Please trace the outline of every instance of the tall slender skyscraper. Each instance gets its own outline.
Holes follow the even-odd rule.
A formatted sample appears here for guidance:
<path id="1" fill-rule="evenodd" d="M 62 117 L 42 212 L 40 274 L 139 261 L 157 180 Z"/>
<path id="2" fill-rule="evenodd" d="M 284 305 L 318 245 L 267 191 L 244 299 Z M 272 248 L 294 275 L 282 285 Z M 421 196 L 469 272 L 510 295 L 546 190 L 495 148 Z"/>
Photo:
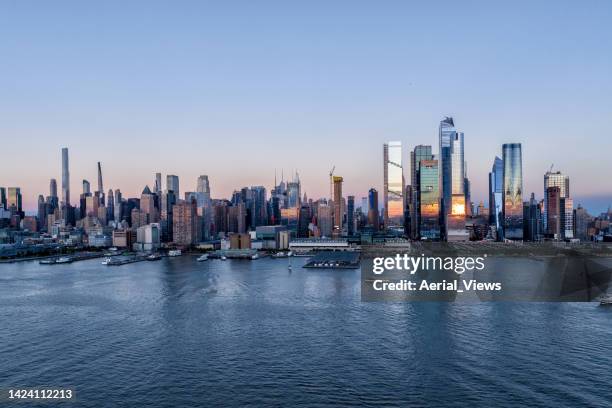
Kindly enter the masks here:
<path id="1" fill-rule="evenodd" d="M 465 170 L 466 166 L 464 158 L 464 136 L 463 132 L 455 132 L 451 140 L 451 201 L 450 206 L 446 208 L 446 239 L 449 241 L 465 241 L 469 240 L 469 234 L 466 228 L 466 215 L 467 211 L 466 206 L 466 185 Z"/>
<path id="2" fill-rule="evenodd" d="M 494 226 L 499 238 L 501 238 L 500 234 L 502 227 L 502 223 L 501 219 L 502 215 L 503 199 L 502 197 L 503 193 L 503 174 L 504 168 L 502 159 L 496 156 L 493 163 L 491 172 L 489 174 L 489 215 L 490 219 L 489 222 L 491 226 Z"/>
<path id="3" fill-rule="evenodd" d="M 380 224 L 379 219 L 379 213 L 378 194 L 377 189 L 371 188 L 368 193 L 368 223 L 372 226 L 374 231 L 379 231 Z"/>
<path id="4" fill-rule="evenodd" d="M 115 190 L 114 198 L 115 202 L 114 207 L 114 218 L 116 222 L 121 222 L 123 217 L 122 210 L 122 195 L 119 189 Z"/>
<path id="5" fill-rule="evenodd" d="M 349 236 L 350 236 L 354 235 L 355 229 L 355 223 L 354 219 L 355 209 L 355 197 L 351 195 L 347 197 L 347 232 Z"/>
<path id="6" fill-rule="evenodd" d="M 70 206 L 70 186 L 69 165 L 69 161 L 68 148 L 62 148 L 62 197 L 61 197 L 63 205 Z"/>
<path id="7" fill-rule="evenodd" d="M 342 234 L 343 220 L 343 210 L 342 188 L 343 178 L 339 176 L 333 176 L 333 191 L 334 195 L 333 200 L 333 236 L 339 236 Z"/>
<path id="8" fill-rule="evenodd" d="M 457 137 L 457 132 L 452 117 L 446 117 L 439 123 L 439 154 L 438 156 L 440 199 L 443 217 L 449 212 L 453 188 L 452 177 L 453 168 L 452 163 L 452 146 L 453 142 Z"/>
<path id="9" fill-rule="evenodd" d="M 114 220 L 115 211 L 114 210 L 115 205 L 114 198 L 114 194 L 112 189 L 109 189 L 108 192 L 106 199 L 107 197 L 107 220 Z"/>
<path id="10" fill-rule="evenodd" d="M 502 157 L 504 170 L 503 175 L 503 239 L 523 240 L 523 210 L 522 191 L 523 187 L 522 168 L 522 151 L 520 143 L 511 143 L 502 145 Z"/>
<path id="11" fill-rule="evenodd" d="M 101 163 L 99 162 L 97 163 L 98 173 L 98 188 L 97 190 L 100 195 L 104 195 L 103 182 L 101 166 Z"/>
<path id="12" fill-rule="evenodd" d="M 161 173 L 156 173 L 155 176 L 154 193 L 158 195 L 158 196 L 161 194 L 162 190 L 162 177 Z"/>
<path id="13" fill-rule="evenodd" d="M 402 161 L 402 144 L 398 141 L 391 141 L 383 145 L 384 180 L 384 222 L 385 228 L 394 227 L 403 227 L 403 218 L 405 206 L 405 196 L 404 192 L 405 186 Z"/>

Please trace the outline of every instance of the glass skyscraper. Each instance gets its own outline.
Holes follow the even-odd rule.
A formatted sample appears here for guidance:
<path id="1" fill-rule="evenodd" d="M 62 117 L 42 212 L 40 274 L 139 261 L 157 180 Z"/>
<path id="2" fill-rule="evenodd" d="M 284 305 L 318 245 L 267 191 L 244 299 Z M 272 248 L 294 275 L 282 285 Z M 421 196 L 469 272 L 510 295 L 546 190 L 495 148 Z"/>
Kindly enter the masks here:
<path id="1" fill-rule="evenodd" d="M 420 201 L 420 213 L 419 234 L 422 239 L 436 240 L 440 240 L 440 194 L 439 181 L 438 160 L 422 160 L 420 163 L 419 173 Z"/>
<path id="2" fill-rule="evenodd" d="M 374 231 L 379 231 L 379 215 L 378 194 L 377 189 L 371 188 L 368 193 L 368 224 L 371 225 Z"/>
<path id="3" fill-rule="evenodd" d="M 70 189 L 69 168 L 69 161 L 68 148 L 62 148 L 62 203 L 67 206 L 71 205 L 70 204 Z"/>
<path id="4" fill-rule="evenodd" d="M 166 190 L 174 192 L 175 197 L 180 197 L 179 186 L 179 180 L 178 176 L 174 175 L 167 175 L 166 179 Z"/>
<path id="5" fill-rule="evenodd" d="M 491 171 L 489 174 L 489 209 L 490 225 L 495 227 L 498 237 L 501 232 L 502 223 L 501 222 L 503 201 L 502 197 L 503 193 L 503 174 L 504 168 L 502 159 L 496 156 L 493 163 Z"/>
<path id="6" fill-rule="evenodd" d="M 438 158 L 439 162 L 439 180 L 441 205 L 443 210 L 445 213 L 449 212 L 449 207 L 451 202 L 452 188 L 452 142 L 456 139 L 457 133 L 452 117 L 446 117 L 440 122 L 439 129 L 439 154 Z"/>
<path id="7" fill-rule="evenodd" d="M 402 161 L 402 146 L 400 141 L 393 141 L 388 143 L 384 144 L 383 150 L 384 174 L 384 220 L 385 228 L 394 227 L 403 227 L 403 218 L 405 205 L 404 192 L 404 179 Z"/>
<path id="8" fill-rule="evenodd" d="M 444 215 L 446 219 L 445 229 L 446 233 L 446 239 L 449 241 L 465 241 L 469 240 L 469 235 L 466 226 L 466 200 L 465 187 L 466 183 L 465 174 L 464 147 L 464 134 L 461 132 L 454 132 L 451 136 L 450 145 L 451 143 L 451 199 L 449 205 L 445 207 L 446 212 Z"/>
<path id="9" fill-rule="evenodd" d="M 418 239 L 420 211 L 419 209 L 420 203 L 419 174 L 419 169 L 421 161 L 426 160 L 433 160 L 432 147 L 427 145 L 417 145 L 410 154 L 411 178 L 412 193 L 410 209 L 411 227 L 411 238 Z"/>
<path id="10" fill-rule="evenodd" d="M 522 152 L 520 143 L 511 143 L 502 145 L 503 175 L 503 239 L 523 240 L 523 211 L 522 192 L 523 188 L 522 169 Z"/>

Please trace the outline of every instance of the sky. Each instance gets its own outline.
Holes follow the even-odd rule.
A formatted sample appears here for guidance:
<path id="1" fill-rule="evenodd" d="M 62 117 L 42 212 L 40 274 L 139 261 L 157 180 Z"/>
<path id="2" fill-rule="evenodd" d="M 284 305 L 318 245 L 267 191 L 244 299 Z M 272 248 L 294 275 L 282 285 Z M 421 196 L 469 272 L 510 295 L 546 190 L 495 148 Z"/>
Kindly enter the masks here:
<path id="1" fill-rule="evenodd" d="M 554 1 L 528 2 L 290 1 L 107 1 L 103 2 L 0 0 L 0 186 L 21 186 L 26 209 L 34 209 L 38 194 L 48 195 L 49 178 L 61 179 L 61 147 L 70 147 L 72 197 L 78 197 L 84 177 L 96 186 L 96 162 L 102 162 L 106 190 L 120 188 L 125 196 L 138 196 L 146 183 L 152 186 L 155 172 L 180 175 L 181 192 L 195 189 L 198 174 L 209 174 L 213 198 L 229 197 L 234 189 L 257 184 L 272 188 L 275 174 L 299 172 L 303 190 L 312 198 L 329 195 L 329 169 L 344 177 L 344 195 L 365 196 L 371 186 L 383 191 L 382 144 L 396 139 L 403 143 L 405 176 L 409 181 L 409 150 L 418 144 L 431 144 L 437 153 L 438 122 L 445 116 L 452 116 L 458 129 L 465 133 L 465 153 L 474 201 L 486 200 L 490 167 L 504 142 L 520 142 L 523 146 L 524 192 L 543 196 L 543 175 L 551 166 L 569 175 L 572 197 L 596 214 L 612 204 L 612 138 L 606 124 L 612 119 L 612 4 L 608 1 Z"/>

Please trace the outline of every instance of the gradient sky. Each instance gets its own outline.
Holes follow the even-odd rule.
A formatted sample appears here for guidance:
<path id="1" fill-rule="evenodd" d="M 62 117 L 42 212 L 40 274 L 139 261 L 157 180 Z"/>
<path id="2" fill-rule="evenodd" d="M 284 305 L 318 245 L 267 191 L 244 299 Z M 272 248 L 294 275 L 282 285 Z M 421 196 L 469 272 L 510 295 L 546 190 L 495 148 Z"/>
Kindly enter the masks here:
<path id="1" fill-rule="evenodd" d="M 608 1 L 493 2 L 323 1 L 222 1 L 128 1 L 87 2 L 4 0 L 0 2 L 0 186 L 21 186 L 27 208 L 32 208 L 38 193 L 48 194 L 49 177 L 61 178 L 61 146 L 70 147 L 72 196 L 77 198 L 84 177 L 95 187 L 97 160 L 102 162 L 106 185 L 133 196 L 153 181 L 155 171 L 180 175 L 181 191 L 194 190 L 198 174 L 209 174 L 213 197 L 228 197 L 233 189 L 248 185 L 272 186 L 274 172 L 299 170 L 305 193 L 314 198 L 329 194 L 328 173 L 333 164 L 345 180 L 344 193 L 362 197 L 372 185 L 382 191 L 382 142 L 401 139 L 405 147 L 405 177 L 409 181 L 408 147 L 431 143 L 437 153 L 437 125 L 443 115 L 452 115 L 458 128 L 465 133 L 465 154 L 475 202 L 485 198 L 490 165 L 504 142 L 522 142 L 525 190 L 542 197 L 543 173 L 552 165 L 570 176 L 572 196 L 593 211 L 602 211 L 612 200 L 612 137 L 607 125 L 612 118 L 612 3 Z"/>

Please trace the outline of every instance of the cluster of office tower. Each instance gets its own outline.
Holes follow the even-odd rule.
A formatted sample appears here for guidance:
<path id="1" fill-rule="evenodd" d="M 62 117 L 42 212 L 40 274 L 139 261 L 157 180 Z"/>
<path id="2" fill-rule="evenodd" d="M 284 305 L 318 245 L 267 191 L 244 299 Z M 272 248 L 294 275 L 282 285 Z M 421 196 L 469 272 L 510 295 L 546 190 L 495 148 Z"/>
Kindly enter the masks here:
<path id="1" fill-rule="evenodd" d="M 241 234 L 266 226 L 281 226 L 294 238 L 406 237 L 415 240 L 444 241 L 462 241 L 484 239 L 501 241 L 510 240 L 538 241 L 544 239 L 587 239 L 592 219 L 582 207 L 575 210 L 570 194 L 569 177 L 551 168 L 544 176 L 543 198 L 537 201 L 533 192 L 529 200 L 524 201 L 521 143 L 506 143 L 501 146 L 501 157 L 495 157 L 488 177 L 489 187 L 488 208 L 482 202 L 476 207 L 472 202 L 465 158 L 464 133 L 457 130 L 453 118 L 445 117 L 438 126 L 438 148 L 435 153 L 431 145 L 417 145 L 409 153 L 410 171 L 409 184 L 405 179 L 403 162 L 404 152 L 400 140 L 383 144 L 383 193 L 381 203 L 377 189 L 371 187 L 358 206 L 354 196 L 343 197 L 343 177 L 334 174 L 335 166 L 329 174 L 330 197 L 314 200 L 303 193 L 299 175 L 296 171 L 289 180 L 275 180 L 269 196 L 265 186 L 244 187 L 234 191 L 230 199 L 212 199 L 208 175 L 198 176 L 195 191 L 180 192 L 178 176 L 170 174 L 165 177 L 165 189 L 162 183 L 162 173 L 156 173 L 151 189 L 146 185 L 139 197 L 124 198 L 119 189 L 104 191 L 102 165 L 97 162 L 97 188 L 93 192 L 89 180 L 82 180 L 82 191 L 75 204 L 71 200 L 68 148 L 61 149 L 61 194 L 58 198 L 58 185 L 56 179 L 50 179 L 48 196 L 39 195 L 37 216 L 25 216 L 20 187 L 0 188 L 0 227 L 7 226 L 59 236 L 80 230 L 90 237 L 98 237 L 101 244 L 110 243 L 110 237 L 121 236 L 128 240 L 140 240 L 139 236 L 186 246 L 236 233 Z"/>

